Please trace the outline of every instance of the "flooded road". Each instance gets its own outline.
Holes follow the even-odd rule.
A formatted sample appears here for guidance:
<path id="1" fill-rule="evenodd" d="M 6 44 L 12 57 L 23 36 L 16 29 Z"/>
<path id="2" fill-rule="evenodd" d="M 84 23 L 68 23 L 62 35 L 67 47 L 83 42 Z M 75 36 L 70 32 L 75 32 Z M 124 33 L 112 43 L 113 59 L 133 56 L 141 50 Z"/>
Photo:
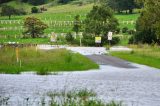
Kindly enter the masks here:
<path id="1" fill-rule="evenodd" d="M 23 105 L 28 97 L 29 98 L 28 103 L 33 106 L 38 106 L 37 104 L 39 103 L 41 99 L 47 92 L 54 91 L 67 90 L 78 89 L 82 89 L 86 88 L 92 90 L 97 93 L 98 97 L 104 101 L 108 102 L 112 100 L 118 101 L 122 101 L 124 105 L 131 106 L 159 106 L 160 102 L 160 71 L 159 69 L 151 68 L 146 66 L 135 64 L 131 64 L 136 67 L 138 68 L 123 68 L 115 67 L 108 65 L 101 65 L 99 70 L 91 70 L 82 72 L 76 71 L 78 72 L 69 72 L 61 73 L 58 75 L 54 75 L 42 76 L 26 73 L 24 73 L 20 75 L 12 75 L 0 74 L 0 95 L 1 99 L 8 98 L 9 98 L 8 102 L 9 106 L 12 106 L 14 103 L 14 106 L 23 106 Z"/>

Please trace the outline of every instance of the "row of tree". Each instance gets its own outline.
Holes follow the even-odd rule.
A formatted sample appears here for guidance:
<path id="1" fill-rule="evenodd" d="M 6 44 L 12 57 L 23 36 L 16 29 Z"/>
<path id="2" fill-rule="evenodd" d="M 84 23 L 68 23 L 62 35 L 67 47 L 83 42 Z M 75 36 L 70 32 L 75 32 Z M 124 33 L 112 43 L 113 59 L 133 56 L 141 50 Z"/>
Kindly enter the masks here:
<path id="1" fill-rule="evenodd" d="M 117 13 L 123 13 L 121 12 L 126 11 L 126 13 L 128 13 L 132 14 L 133 13 L 133 9 L 137 8 L 141 8 L 143 5 L 143 3 L 138 3 L 134 0 L 101 0 L 101 2 L 104 6 L 104 4 L 107 5 L 115 11 L 119 12 Z"/>

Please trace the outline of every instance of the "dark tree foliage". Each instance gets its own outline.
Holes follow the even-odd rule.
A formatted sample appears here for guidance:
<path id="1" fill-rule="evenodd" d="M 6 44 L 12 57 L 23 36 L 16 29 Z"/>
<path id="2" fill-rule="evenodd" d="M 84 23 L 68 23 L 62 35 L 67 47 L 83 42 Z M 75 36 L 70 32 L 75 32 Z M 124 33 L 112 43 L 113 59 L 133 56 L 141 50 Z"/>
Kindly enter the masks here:
<path id="1" fill-rule="evenodd" d="M 72 0 L 60 0 L 57 2 L 65 4 L 66 3 L 71 2 L 69 1 L 74 1 Z"/>
<path id="2" fill-rule="evenodd" d="M 78 34 L 78 32 L 79 32 L 81 28 L 81 24 L 80 17 L 81 16 L 77 15 L 76 14 L 74 22 L 73 31 L 77 32 L 75 33 Z"/>
<path id="3" fill-rule="evenodd" d="M 44 4 L 48 1 L 46 0 L 28 0 L 28 4 L 29 3 L 33 5 L 39 5 Z"/>
<path id="4" fill-rule="evenodd" d="M 103 6 L 93 6 L 93 9 L 87 14 L 85 22 L 85 32 L 90 33 L 96 35 L 104 34 L 105 36 L 109 31 L 113 31 L 113 32 L 117 29 L 118 23 L 118 21 L 115 17 L 114 19 L 113 12 L 109 7 Z"/>
<path id="5" fill-rule="evenodd" d="M 129 11 L 130 14 L 133 13 L 133 9 L 136 8 L 137 4 L 136 5 L 135 0 L 108 0 L 107 2 L 107 6 L 108 5 L 114 10 L 119 12 L 120 13 L 123 11 L 127 11 L 125 12 Z"/>
<path id="6" fill-rule="evenodd" d="M 8 2 L 13 0 L 0 0 L 0 4 Z"/>
<path id="7" fill-rule="evenodd" d="M 32 7 L 31 9 L 31 13 L 38 13 L 38 8 L 36 7 Z"/>
<path id="8" fill-rule="evenodd" d="M 159 43 L 160 45 L 160 4 L 159 0 L 145 0 L 144 5 L 144 9 L 137 21 L 136 25 L 136 29 L 137 31 L 134 37 L 134 42 L 137 43 L 150 43 L 148 44 L 155 43 Z"/>
<path id="9" fill-rule="evenodd" d="M 15 14 L 15 10 L 14 7 L 6 5 L 4 5 L 2 6 L 1 15 L 4 16 L 8 16 L 10 20 L 12 14 L 13 16 Z"/>

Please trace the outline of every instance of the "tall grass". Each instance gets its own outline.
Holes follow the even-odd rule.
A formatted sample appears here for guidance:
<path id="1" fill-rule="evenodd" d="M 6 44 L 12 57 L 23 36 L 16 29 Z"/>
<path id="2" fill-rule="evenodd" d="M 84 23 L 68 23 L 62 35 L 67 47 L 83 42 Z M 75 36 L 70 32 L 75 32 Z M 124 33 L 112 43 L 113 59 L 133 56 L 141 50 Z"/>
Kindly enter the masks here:
<path id="1" fill-rule="evenodd" d="M 52 92 L 48 93 L 48 95 L 50 99 L 50 106 L 122 106 L 122 103 L 121 102 L 119 103 L 114 102 L 114 101 L 107 103 L 105 103 L 96 97 L 96 93 L 95 93 L 92 91 L 86 89 L 82 90 L 84 89 L 75 91 L 63 92 Z"/>
<path id="2" fill-rule="evenodd" d="M 16 57 L 15 48 L 11 47 L 0 48 L 0 73 L 6 73 L 15 74 L 26 71 L 34 71 L 38 73 L 39 74 L 47 74 L 51 72 L 64 71 L 69 71 L 95 69 L 100 67 L 98 65 L 87 58 L 79 54 L 75 53 L 73 53 L 64 49 L 58 49 L 45 51 L 43 50 L 38 50 L 37 52 L 35 47 L 29 48 L 19 48 L 19 60 L 20 60 L 17 64 Z"/>
<path id="3" fill-rule="evenodd" d="M 48 92 L 48 93 L 43 95 L 40 99 L 40 102 L 39 100 L 37 101 L 30 101 L 31 98 L 26 98 L 23 100 L 21 100 L 23 101 L 21 105 L 22 105 L 26 106 L 24 105 L 30 106 L 30 105 L 32 106 L 33 104 L 39 106 L 123 106 L 122 102 L 117 102 L 113 101 L 106 103 L 98 98 L 96 95 L 96 93 L 90 90 L 84 89 L 80 90 L 65 91 L 61 90 L 63 91 L 54 91 Z M 10 97 L 1 97 L 0 95 L 0 105 L 4 106 L 8 106 L 8 104 L 11 104 L 9 103 L 13 101 L 10 101 Z M 22 102 L 21 101 L 19 102 L 18 103 Z M 16 105 L 18 104 L 13 104 Z"/>
<path id="4" fill-rule="evenodd" d="M 129 47 L 133 49 L 133 51 L 131 52 L 113 52 L 111 53 L 112 55 L 126 60 L 137 63 L 147 65 L 152 67 L 159 68 L 160 70 L 160 46 L 154 45 L 155 46 L 145 45 L 140 44 L 138 45 L 130 45 Z"/>

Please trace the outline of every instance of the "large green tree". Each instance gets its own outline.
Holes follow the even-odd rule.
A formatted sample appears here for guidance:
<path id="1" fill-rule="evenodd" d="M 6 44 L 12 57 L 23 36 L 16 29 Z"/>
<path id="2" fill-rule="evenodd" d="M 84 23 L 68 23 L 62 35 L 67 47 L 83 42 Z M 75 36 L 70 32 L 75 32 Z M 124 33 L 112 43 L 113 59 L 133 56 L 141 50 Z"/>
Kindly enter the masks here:
<path id="1" fill-rule="evenodd" d="M 144 9 L 137 21 L 136 26 L 137 34 L 136 32 L 135 38 L 135 42 L 147 43 L 151 43 L 155 42 L 156 43 L 160 43 L 160 1 L 158 0 L 144 0 Z"/>
<path id="2" fill-rule="evenodd" d="M 39 36 L 43 34 L 45 29 L 49 27 L 39 19 L 32 17 L 28 17 L 25 19 L 24 26 L 26 29 L 26 31 L 24 33 L 28 35 L 31 35 L 32 38 L 36 38 L 39 37 L 41 37 Z"/>
<path id="3" fill-rule="evenodd" d="M 95 35 L 106 34 L 110 31 L 115 31 L 118 25 L 118 20 L 113 16 L 113 12 L 109 7 L 101 5 L 96 5 L 92 7 L 94 8 L 87 14 L 85 21 L 85 31 L 86 33 L 90 33 Z"/>
<path id="4" fill-rule="evenodd" d="M 8 16 L 10 20 L 12 14 L 13 16 L 15 14 L 15 10 L 14 7 L 6 5 L 4 5 L 2 6 L 1 15 L 4 16 Z"/>

